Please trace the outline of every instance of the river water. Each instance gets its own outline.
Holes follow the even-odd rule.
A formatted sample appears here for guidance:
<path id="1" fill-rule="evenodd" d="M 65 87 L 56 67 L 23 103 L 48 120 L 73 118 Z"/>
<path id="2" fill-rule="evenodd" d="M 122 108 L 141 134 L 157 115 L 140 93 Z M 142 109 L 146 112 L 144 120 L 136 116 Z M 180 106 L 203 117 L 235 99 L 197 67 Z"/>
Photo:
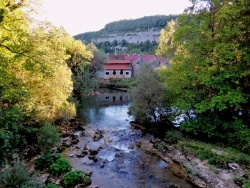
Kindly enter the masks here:
<path id="1" fill-rule="evenodd" d="M 168 169 L 168 164 L 157 157 L 147 154 L 135 146 L 135 141 L 142 137 L 150 138 L 150 135 L 143 135 L 140 130 L 135 130 L 130 128 L 130 121 L 134 119 L 127 114 L 130 101 L 130 95 L 126 92 L 102 89 L 98 95 L 87 97 L 83 99 L 79 112 L 79 118 L 86 122 L 84 136 L 81 136 L 81 132 L 74 133 L 80 136 L 79 137 L 80 141 L 76 147 L 67 149 L 66 154 L 71 164 L 74 169 L 79 169 L 85 171 L 92 171 L 92 184 L 88 187 L 111 188 L 160 188 L 167 187 L 171 185 L 175 185 L 181 188 L 190 188 L 194 187 L 185 181 L 173 175 Z M 96 157 L 98 161 L 95 162 L 86 156 L 81 158 L 75 157 L 76 150 L 82 150 L 85 148 L 98 149 L 99 151 Z M 103 131 L 103 138 L 97 141 L 92 140 L 96 131 Z"/>

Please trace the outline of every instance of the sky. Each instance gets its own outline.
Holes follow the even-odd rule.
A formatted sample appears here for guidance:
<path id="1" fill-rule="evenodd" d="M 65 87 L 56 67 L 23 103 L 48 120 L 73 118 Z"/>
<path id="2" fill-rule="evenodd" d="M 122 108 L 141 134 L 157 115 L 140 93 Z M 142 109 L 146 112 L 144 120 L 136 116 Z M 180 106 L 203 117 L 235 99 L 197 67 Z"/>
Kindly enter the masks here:
<path id="1" fill-rule="evenodd" d="M 56 27 L 63 27 L 71 36 L 78 34 L 91 31 L 97 31 L 103 28 L 106 24 L 111 22 L 116 21 L 127 19 L 133 19 L 140 18 L 146 16 L 158 15 L 181 14 L 190 4 L 189 0 L 42 0 L 43 4 L 40 11 L 40 15 L 42 19 L 52 22 Z"/>

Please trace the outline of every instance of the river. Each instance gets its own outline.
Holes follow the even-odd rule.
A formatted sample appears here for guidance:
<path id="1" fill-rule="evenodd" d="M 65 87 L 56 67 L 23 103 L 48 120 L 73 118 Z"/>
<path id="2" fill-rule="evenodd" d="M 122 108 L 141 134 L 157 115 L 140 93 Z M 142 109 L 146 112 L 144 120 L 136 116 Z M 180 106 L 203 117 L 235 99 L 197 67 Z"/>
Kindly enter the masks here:
<path id="1" fill-rule="evenodd" d="M 75 134 L 79 135 L 80 142 L 78 143 L 77 147 L 67 149 L 66 154 L 71 164 L 74 169 L 79 169 L 85 171 L 92 171 L 92 184 L 88 187 L 111 188 L 158 188 L 169 187 L 171 184 L 181 188 L 192 188 L 193 186 L 186 182 L 186 181 L 175 176 L 169 171 L 168 164 L 157 157 L 148 154 L 136 147 L 135 143 L 139 138 L 144 137 L 148 139 L 153 136 L 142 134 L 140 130 L 131 129 L 129 122 L 134 119 L 127 114 L 131 98 L 127 92 L 115 91 L 114 90 L 102 89 L 99 95 L 92 96 L 84 98 L 78 112 L 80 118 L 86 122 L 84 137 L 81 132 L 76 132 Z M 71 154 L 77 149 L 79 150 L 88 149 L 90 148 L 99 151 L 96 157 L 97 161 L 90 160 L 87 156 L 79 158 Z M 103 137 L 94 141 L 93 136 L 97 131 L 101 131 Z"/>

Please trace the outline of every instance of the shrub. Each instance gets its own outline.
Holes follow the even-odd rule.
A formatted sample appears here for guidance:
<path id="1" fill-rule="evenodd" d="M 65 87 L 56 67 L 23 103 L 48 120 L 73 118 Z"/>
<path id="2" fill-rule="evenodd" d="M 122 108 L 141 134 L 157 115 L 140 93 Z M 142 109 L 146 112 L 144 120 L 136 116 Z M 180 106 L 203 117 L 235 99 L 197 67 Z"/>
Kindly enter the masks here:
<path id="1" fill-rule="evenodd" d="M 83 180 L 84 185 L 90 185 L 92 182 L 91 178 L 89 176 L 85 176 Z"/>
<path id="2" fill-rule="evenodd" d="M 185 171 L 190 174 L 193 174 L 193 172 L 191 168 L 185 167 Z"/>
<path id="3" fill-rule="evenodd" d="M 61 155 L 60 153 L 57 153 L 53 155 L 43 155 L 39 158 L 35 160 L 35 169 L 37 170 L 41 170 L 51 167 L 49 166 L 55 162 L 55 161 L 59 159 Z"/>
<path id="4" fill-rule="evenodd" d="M 38 138 L 38 145 L 41 149 L 43 153 L 44 154 L 46 155 L 50 153 L 51 149 L 53 148 L 55 144 L 59 142 L 60 138 L 60 134 L 56 127 L 55 127 L 48 123 L 46 123 L 40 130 Z"/>
<path id="5" fill-rule="evenodd" d="M 243 185 L 243 188 L 250 188 L 250 180 L 246 180 Z"/>
<path id="6" fill-rule="evenodd" d="M 11 159 L 13 153 L 17 152 L 25 145 L 26 141 L 24 135 L 20 133 L 20 129 L 24 126 L 22 126 L 24 119 L 24 113 L 20 108 L 16 107 L 10 107 L 3 110 L 0 106 L 0 160 L 9 159 Z"/>
<path id="7" fill-rule="evenodd" d="M 58 160 L 51 165 L 49 170 L 50 174 L 50 175 L 54 176 L 58 176 L 70 171 L 71 171 L 71 167 L 67 159 L 63 158 L 59 158 Z"/>
<path id="8" fill-rule="evenodd" d="M 183 138 L 183 136 L 181 132 L 176 130 L 171 130 L 167 132 L 164 140 L 168 143 L 172 144 L 176 144 L 177 142 Z"/>
<path id="9" fill-rule="evenodd" d="M 210 149 L 203 149 L 205 150 L 201 150 L 199 156 L 198 156 L 200 160 L 204 160 L 209 158 L 213 155 Z"/>
<path id="10" fill-rule="evenodd" d="M 76 115 L 76 113 L 75 104 L 71 103 L 67 103 L 63 104 L 60 108 L 61 109 L 58 109 L 58 112 L 57 112 L 55 120 L 61 125 Z"/>
<path id="11" fill-rule="evenodd" d="M 50 183 L 49 183 L 43 188 L 59 188 L 56 184 Z"/>
<path id="12" fill-rule="evenodd" d="M 156 144 L 157 149 L 163 149 L 167 146 L 165 142 L 163 141 L 159 142 Z"/>
<path id="13" fill-rule="evenodd" d="M 82 182 L 83 181 L 82 174 L 83 176 L 83 172 L 79 170 L 74 170 L 76 171 L 71 171 L 66 174 L 63 179 L 63 185 L 67 186 L 71 186 L 76 185 Z"/>
<path id="14" fill-rule="evenodd" d="M 39 182 L 35 176 L 31 176 L 28 171 L 28 167 L 23 164 L 22 162 L 18 161 L 14 164 L 13 168 L 7 165 L 6 166 L 6 167 L 2 172 L 0 175 L 0 187 L 3 188 L 32 188 L 36 187 L 37 188 L 41 187 L 41 183 Z"/>
<path id="15" fill-rule="evenodd" d="M 14 137 L 12 132 L 6 130 L 0 129 L 0 160 L 3 160 L 5 158 L 9 158 L 13 153 L 17 151 L 17 149 L 12 143 L 13 137 Z"/>

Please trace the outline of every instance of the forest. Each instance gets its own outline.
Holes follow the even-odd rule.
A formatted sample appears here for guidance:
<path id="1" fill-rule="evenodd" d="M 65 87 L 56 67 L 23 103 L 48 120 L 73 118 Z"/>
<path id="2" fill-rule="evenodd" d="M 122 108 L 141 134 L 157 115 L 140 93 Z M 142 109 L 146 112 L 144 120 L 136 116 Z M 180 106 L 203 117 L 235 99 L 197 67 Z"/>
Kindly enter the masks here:
<path id="1" fill-rule="evenodd" d="M 61 135 L 58 126 L 63 125 L 75 120 L 77 105 L 82 96 L 91 92 L 98 88 L 98 81 L 96 77 L 96 72 L 103 69 L 103 65 L 108 61 L 106 54 L 111 47 L 117 46 L 119 42 L 96 44 L 90 43 L 86 45 L 77 39 L 96 36 L 103 32 L 141 30 L 153 27 L 164 27 L 159 37 L 159 44 L 152 44 L 148 41 L 144 43 L 128 44 L 124 39 L 119 45 L 128 48 L 130 52 L 144 53 L 148 52 L 169 58 L 170 68 L 163 67 L 153 70 L 148 64 L 141 68 L 139 76 L 134 80 L 130 80 L 132 100 L 129 113 L 134 117 L 136 122 L 144 126 L 149 132 L 154 131 L 164 140 L 158 144 L 159 148 L 163 148 L 170 143 L 175 147 L 188 153 L 194 154 L 216 166 L 227 168 L 229 163 L 236 162 L 246 169 L 246 173 L 237 179 L 242 188 L 250 187 L 250 156 L 250 50 L 250 2 L 246 0 L 206 0 L 201 5 L 199 0 L 192 0 L 193 5 L 180 16 L 168 16 L 146 17 L 133 21 L 126 20 L 107 24 L 103 30 L 95 33 L 87 33 L 73 38 L 62 29 L 54 26 L 50 23 L 34 20 L 32 16 L 36 5 L 34 1 L 0 0 L 0 170 L 0 188 L 23 187 L 27 188 L 38 187 L 51 188 L 57 186 L 52 184 L 40 185 L 34 174 L 29 173 L 22 160 L 28 160 L 35 155 L 40 154 L 35 161 L 35 170 L 42 170 L 48 169 L 50 176 L 63 177 L 62 181 L 63 187 L 69 187 L 83 181 L 88 185 L 92 183 L 88 175 L 82 180 L 82 171 L 72 169 L 67 160 L 56 153 L 52 153 L 52 148 L 59 142 Z M 229 155 L 216 155 L 205 147 L 205 143 L 225 148 Z M 183 120 L 176 127 L 174 120 L 181 115 Z"/>
<path id="2" fill-rule="evenodd" d="M 144 42 L 136 43 L 130 43 L 123 39 L 119 42 L 116 40 L 115 40 L 112 42 L 107 41 L 98 43 L 94 43 L 97 48 L 105 53 L 120 53 L 120 54 L 124 53 L 133 54 L 133 53 L 140 54 L 154 54 L 158 44 L 154 41 L 152 42 L 148 40 Z"/>
<path id="3" fill-rule="evenodd" d="M 133 20 L 124 20 L 108 23 L 104 28 L 99 31 L 93 32 L 88 32 L 74 36 L 76 40 L 77 39 L 83 41 L 86 43 L 90 43 L 92 39 L 101 38 L 103 34 L 104 35 L 117 33 L 136 32 L 144 31 L 153 28 L 161 29 L 165 27 L 165 26 L 168 22 L 169 21 L 176 19 L 179 15 L 171 15 L 167 16 L 163 15 L 159 15 L 157 16 L 145 16 L 145 17 Z"/>
<path id="4" fill-rule="evenodd" d="M 249 61 L 250 55 L 249 51 L 250 29 L 248 16 L 249 10 L 249 1 L 242 0 L 240 1 L 208 1 L 200 7 L 195 4 L 182 16 L 176 21 L 169 22 L 161 36 L 157 53 L 169 57 L 171 61 L 171 68 L 169 69 L 160 71 L 161 76 L 168 90 L 168 98 L 171 105 L 177 107 L 179 111 L 186 113 L 189 118 L 182 124 L 181 129 L 186 132 L 197 136 L 201 138 L 206 138 L 210 140 L 223 142 L 248 153 L 250 152 L 250 140 L 249 91 L 250 87 L 249 82 Z M 189 117 L 191 111 L 195 112 L 195 118 Z"/>
<path id="5" fill-rule="evenodd" d="M 166 16 L 162 15 L 158 15 L 156 16 L 145 16 L 145 17 L 133 20 L 124 20 L 108 23 L 104 28 L 99 31 L 95 32 L 88 32 L 74 36 L 74 38 L 82 41 L 87 44 L 91 43 L 93 39 L 97 39 L 107 35 L 116 33 L 139 32 L 145 31 L 152 28 L 160 30 L 170 21 L 175 19 L 179 17 L 179 15 L 170 15 Z M 154 42 L 148 40 L 144 42 L 130 43 L 124 39 L 118 42 L 117 40 L 111 41 L 106 41 L 97 43 L 93 43 L 97 46 L 97 48 L 105 53 L 128 53 L 133 54 L 131 53 L 144 54 L 154 54 L 157 47 L 157 41 L 152 41 Z"/>

